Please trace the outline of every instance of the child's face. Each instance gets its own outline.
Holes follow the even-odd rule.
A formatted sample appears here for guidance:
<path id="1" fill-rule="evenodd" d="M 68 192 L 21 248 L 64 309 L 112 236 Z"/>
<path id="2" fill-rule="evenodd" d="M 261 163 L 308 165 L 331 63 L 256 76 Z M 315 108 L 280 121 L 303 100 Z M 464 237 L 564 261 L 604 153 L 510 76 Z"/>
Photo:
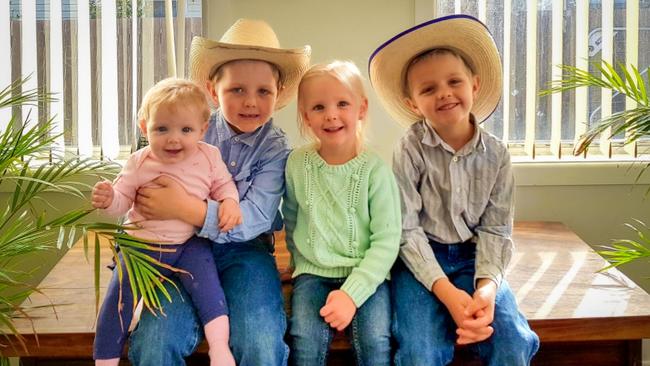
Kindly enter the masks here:
<path id="1" fill-rule="evenodd" d="M 364 120 L 367 112 L 368 104 L 367 99 L 360 97 L 334 77 L 326 75 L 321 75 L 309 79 L 303 82 L 300 89 L 300 111 L 303 122 L 308 126 L 323 148 L 357 148 L 357 137 L 358 121 Z"/>
<path id="2" fill-rule="evenodd" d="M 144 135 L 147 137 L 153 156 L 160 161 L 167 164 L 181 162 L 196 151 L 198 142 L 202 139 L 208 125 L 208 123 L 202 119 L 197 107 L 190 105 L 176 105 L 162 104 L 157 109 L 149 121 L 140 120 L 140 127 Z"/>
<path id="3" fill-rule="evenodd" d="M 208 89 L 213 100 L 220 108 L 225 118 L 237 133 L 253 132 L 269 120 L 274 110 L 278 92 L 278 84 L 271 65 L 263 61 L 243 60 L 228 64 L 223 66 L 221 79 L 213 83 L 208 81 Z"/>
<path id="4" fill-rule="evenodd" d="M 430 122 L 434 128 L 451 128 L 462 123 L 469 123 L 469 115 L 479 88 L 479 80 L 477 76 L 473 76 L 461 59 L 452 54 L 442 54 L 431 56 L 419 61 L 410 67 L 407 73 L 408 88 L 410 96 L 406 101 L 410 109 Z"/>

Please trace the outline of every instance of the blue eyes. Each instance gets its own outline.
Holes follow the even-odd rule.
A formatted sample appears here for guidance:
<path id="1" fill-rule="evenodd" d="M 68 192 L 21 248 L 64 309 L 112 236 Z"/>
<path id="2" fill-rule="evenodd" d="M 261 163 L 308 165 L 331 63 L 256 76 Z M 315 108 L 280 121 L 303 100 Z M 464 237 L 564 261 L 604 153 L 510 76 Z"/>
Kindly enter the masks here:
<path id="1" fill-rule="evenodd" d="M 260 95 L 263 96 L 267 96 L 272 94 L 272 92 L 270 90 L 266 89 L 260 89 L 256 92 Z M 233 88 L 231 89 L 230 89 L 232 93 L 237 94 L 244 94 L 245 92 L 244 88 Z"/>
<path id="2" fill-rule="evenodd" d="M 335 105 L 339 108 L 342 108 L 346 107 L 350 105 L 350 102 L 346 101 L 340 101 Z M 321 104 L 318 104 L 312 107 L 313 112 L 314 111 L 323 111 L 325 108 L 325 106 Z"/>
<path id="3" fill-rule="evenodd" d="M 437 87 L 433 86 L 431 87 L 427 87 L 421 90 L 420 94 L 422 95 L 427 94 L 434 93 L 437 89 Z M 447 80 L 447 84 L 453 87 L 463 84 L 463 80 L 459 79 L 452 79 L 448 81 Z"/>
<path id="4" fill-rule="evenodd" d="M 168 128 L 164 126 L 162 126 L 154 128 L 154 131 L 158 133 L 165 133 L 169 132 L 169 129 Z M 180 130 L 185 134 L 192 133 L 194 130 L 194 128 L 190 127 L 184 127 Z"/>

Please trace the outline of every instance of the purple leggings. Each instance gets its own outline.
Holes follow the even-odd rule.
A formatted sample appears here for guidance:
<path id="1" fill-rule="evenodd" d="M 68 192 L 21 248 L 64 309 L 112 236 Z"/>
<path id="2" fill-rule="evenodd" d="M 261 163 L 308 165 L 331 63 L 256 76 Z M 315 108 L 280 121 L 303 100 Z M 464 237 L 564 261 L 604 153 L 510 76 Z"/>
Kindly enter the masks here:
<path id="1" fill-rule="evenodd" d="M 147 252 L 150 256 L 155 256 L 161 262 L 190 272 L 192 276 L 181 273 L 176 273 L 164 268 L 157 268 L 164 276 L 176 275 L 189 295 L 203 325 L 220 316 L 228 313 L 227 306 L 223 290 L 221 286 L 211 247 L 212 243 L 207 239 L 194 236 L 183 244 L 173 245 L 164 245 L 164 248 L 176 249 L 176 252 Z M 108 286 L 107 292 L 98 317 L 94 347 L 93 359 L 110 359 L 120 357 L 128 335 L 128 329 L 133 316 L 133 301 L 130 282 L 127 277 L 123 275 L 121 323 L 118 314 L 119 282 L 116 269 Z M 126 274 L 125 264 L 120 253 L 119 262 L 124 274 Z"/>

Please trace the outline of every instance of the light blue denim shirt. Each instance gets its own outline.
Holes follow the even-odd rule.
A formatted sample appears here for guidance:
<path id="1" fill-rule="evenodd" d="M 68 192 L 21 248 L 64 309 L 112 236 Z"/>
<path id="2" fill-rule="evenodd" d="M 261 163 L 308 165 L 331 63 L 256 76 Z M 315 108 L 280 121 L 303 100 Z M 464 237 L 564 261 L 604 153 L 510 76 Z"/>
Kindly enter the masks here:
<path id="1" fill-rule="evenodd" d="M 223 159 L 238 189 L 243 220 L 242 224 L 225 233 L 218 231 L 218 216 L 219 202 L 207 199 L 208 204 L 205 221 L 202 228 L 197 235 L 208 238 L 217 243 L 242 242 L 250 240 L 263 233 L 282 229 L 282 219 L 278 208 L 285 189 L 284 173 L 286 162 L 290 149 L 285 133 L 279 128 L 274 126 L 272 119 L 251 133 L 236 134 L 229 126 L 221 112 L 217 110 L 211 117 L 204 140 L 219 148 Z"/>
<path id="2" fill-rule="evenodd" d="M 457 152 L 442 140 L 428 122 L 420 121 L 411 126 L 397 146 L 394 154 L 393 167 L 402 198 L 402 236 L 400 256 L 419 282 L 430 289 L 435 281 L 446 276 L 433 253 L 429 240 L 444 244 L 452 244 L 472 240 L 477 244 L 475 278 L 489 278 L 500 284 L 513 252 L 513 244 L 511 237 L 513 222 L 513 202 L 514 182 L 509 153 L 504 143 L 478 126 L 471 140 Z"/>

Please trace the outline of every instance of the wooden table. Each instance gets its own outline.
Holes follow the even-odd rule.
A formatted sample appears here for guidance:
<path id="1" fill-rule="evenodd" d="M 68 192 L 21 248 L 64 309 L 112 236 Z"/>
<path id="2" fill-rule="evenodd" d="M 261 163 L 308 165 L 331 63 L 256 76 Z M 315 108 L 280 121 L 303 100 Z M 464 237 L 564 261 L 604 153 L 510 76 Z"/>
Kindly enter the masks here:
<path id="1" fill-rule="evenodd" d="M 521 309 L 542 341 L 542 348 L 533 363 L 543 365 L 641 365 L 641 339 L 650 337 L 650 296 L 617 270 L 610 270 L 606 273 L 596 273 L 607 263 L 576 235 L 561 223 L 539 222 L 519 222 L 515 224 L 514 237 L 517 249 L 509 267 L 507 278 L 515 294 Z M 43 360 L 60 357 L 91 359 L 95 319 L 92 265 L 86 261 L 80 244 L 70 250 L 39 286 L 52 303 L 65 305 L 57 306 L 58 320 L 50 309 L 41 309 L 31 314 L 39 318 L 33 321 L 41 344 L 37 347 L 29 322 L 19 321 L 19 329 L 27 338 L 31 365 L 60 365 Z M 286 270 L 289 258 L 283 241 L 280 236 L 276 248 L 278 267 L 286 281 L 290 277 Z M 21 348 L 1 350 L 5 356 L 27 356 Z M 345 352 L 349 345 L 339 337 L 332 349 Z M 49 304 L 43 295 L 33 294 L 32 305 Z M 102 293 L 110 277 L 110 271 L 104 269 L 101 275 Z M 102 258 L 103 265 L 110 261 L 106 250 Z M 284 289 L 291 290 L 288 282 Z M 199 352 L 206 351 L 204 346 Z"/>

